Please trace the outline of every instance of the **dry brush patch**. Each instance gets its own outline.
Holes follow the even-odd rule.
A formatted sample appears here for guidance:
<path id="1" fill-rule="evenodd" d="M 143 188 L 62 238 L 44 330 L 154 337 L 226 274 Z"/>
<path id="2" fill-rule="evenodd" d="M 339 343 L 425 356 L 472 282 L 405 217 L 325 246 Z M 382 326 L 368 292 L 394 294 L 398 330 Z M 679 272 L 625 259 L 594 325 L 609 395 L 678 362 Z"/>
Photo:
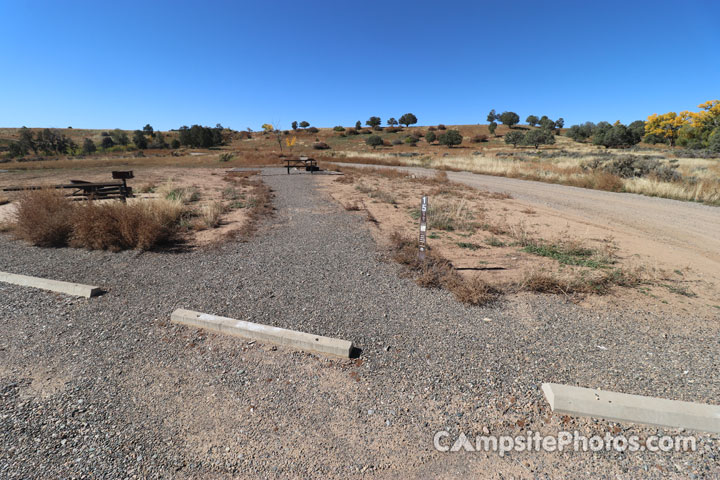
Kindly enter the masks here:
<path id="1" fill-rule="evenodd" d="M 171 181 L 152 186 L 152 198 L 129 199 L 127 203 L 105 200 L 74 202 L 57 190 L 47 189 L 22 192 L 19 196 L 16 212 L 8 228 L 16 237 L 42 247 L 70 247 L 116 251 L 128 249 L 149 250 L 164 246 L 182 244 L 188 246 L 203 244 L 197 232 L 205 231 L 224 240 L 239 236 L 246 239 L 256 231 L 259 221 L 272 212 L 272 192 L 259 178 L 248 178 L 258 172 L 243 172 L 227 177 L 232 184 L 216 200 L 217 193 L 208 188 L 201 189 Z M 225 214 L 242 209 L 241 215 L 230 216 L 236 223 L 225 226 Z"/>
<path id="2" fill-rule="evenodd" d="M 127 249 L 149 250 L 171 240 L 177 231 L 178 222 L 184 211 L 181 203 L 168 200 L 157 200 L 145 202 L 122 203 L 115 201 L 105 202 L 87 201 L 80 203 L 72 201 L 56 190 L 46 190 L 25 191 L 20 199 L 11 229 L 17 237 L 40 247 L 63 247 L 68 245 L 81 248 L 111 250 L 116 251 Z"/>
<path id="3" fill-rule="evenodd" d="M 558 230 L 551 236 L 538 232 L 536 227 L 544 222 L 535 209 L 507 201 L 510 196 L 480 191 L 450 182 L 442 172 L 435 178 L 415 178 L 405 172 L 391 169 L 341 167 L 344 176 L 335 180 L 337 188 L 343 191 L 342 203 L 347 211 L 362 209 L 375 220 L 374 234 L 390 248 L 392 259 L 406 267 L 420 286 L 447 289 L 460 301 L 480 306 L 505 294 L 524 291 L 581 296 L 592 294 L 606 295 L 615 287 L 633 287 L 648 280 L 642 270 L 624 266 L 620 263 L 614 242 L 610 238 L 589 240 L 573 236 L 570 231 Z M 425 261 L 418 260 L 417 223 L 420 215 L 418 198 L 423 192 L 431 193 L 428 214 L 428 241 L 430 249 Z M 393 202 L 386 202 L 378 192 L 392 192 Z"/>
<path id="4" fill-rule="evenodd" d="M 537 150 L 529 149 L 515 149 L 504 145 L 494 144 L 471 153 L 455 154 L 423 151 L 416 154 L 353 152 L 336 152 L 333 157 L 325 157 L 327 161 L 393 166 L 423 167 L 452 171 L 462 171 L 566 185 L 615 192 L 627 192 L 672 199 L 720 205 L 720 160 L 701 158 L 679 158 L 671 152 L 624 151 L 606 150 L 583 144 L 578 144 L 565 137 L 557 137 L 558 145 Z M 632 171 L 615 168 L 619 165 L 634 165 Z"/>
<path id="5" fill-rule="evenodd" d="M 260 172 L 229 172 L 224 179 L 232 184 L 239 185 L 249 189 L 249 191 L 246 201 L 241 206 L 247 209 L 247 220 L 235 235 L 242 240 L 246 240 L 252 236 L 257 230 L 261 221 L 274 213 L 273 200 L 274 196 L 271 189 L 259 178 L 251 178 Z M 231 202 L 230 207 L 234 205 Z"/>
<path id="6" fill-rule="evenodd" d="M 401 235 L 395 232 L 391 238 L 391 249 L 393 259 L 413 272 L 418 285 L 429 288 L 444 288 L 451 292 L 458 301 L 473 305 L 484 305 L 491 302 L 497 298 L 501 291 L 476 276 L 469 279 L 461 277 L 454 268 L 451 262 L 432 250 L 428 250 L 423 260 L 419 259 L 417 242 L 410 238 Z"/>

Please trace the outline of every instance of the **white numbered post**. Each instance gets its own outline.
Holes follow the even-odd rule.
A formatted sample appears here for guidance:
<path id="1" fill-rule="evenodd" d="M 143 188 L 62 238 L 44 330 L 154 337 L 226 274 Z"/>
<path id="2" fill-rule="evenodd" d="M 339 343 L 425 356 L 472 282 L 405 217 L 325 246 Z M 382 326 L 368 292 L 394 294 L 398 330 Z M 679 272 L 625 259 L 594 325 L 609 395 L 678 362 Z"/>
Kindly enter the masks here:
<path id="1" fill-rule="evenodd" d="M 421 261 L 425 259 L 426 245 L 427 221 L 427 216 L 428 200 L 427 196 L 423 196 L 421 201 L 420 220 L 419 250 L 418 257 Z"/>

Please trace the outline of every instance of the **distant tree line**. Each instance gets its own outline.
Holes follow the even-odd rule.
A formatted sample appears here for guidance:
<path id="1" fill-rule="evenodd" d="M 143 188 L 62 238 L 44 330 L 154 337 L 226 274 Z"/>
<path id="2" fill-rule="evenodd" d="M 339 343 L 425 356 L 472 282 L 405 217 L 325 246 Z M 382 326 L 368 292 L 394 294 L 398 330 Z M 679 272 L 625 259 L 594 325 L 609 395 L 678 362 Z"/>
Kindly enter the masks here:
<path id="1" fill-rule="evenodd" d="M 617 148 L 633 146 L 642 141 L 645 135 L 645 122 L 641 120 L 637 120 L 626 126 L 618 121 L 613 124 L 604 121 L 596 124 L 591 122 L 587 122 L 577 125 L 572 125 L 567 131 L 565 135 L 571 138 L 577 142 L 585 142 L 590 141 L 593 145 L 603 146 L 607 148 Z"/>
<path id="2" fill-rule="evenodd" d="M 499 114 L 493 109 L 487 114 L 487 120 L 489 124 L 489 129 L 491 134 L 493 135 L 497 127 L 497 120 L 511 129 L 520 122 L 520 117 L 517 113 L 510 111 L 506 111 Z M 562 129 L 564 126 L 564 118 L 559 118 L 554 121 L 547 116 L 538 117 L 535 115 L 530 115 L 526 118 L 526 122 L 529 126 L 534 127 L 538 126 L 551 132 L 556 133 L 556 129 Z"/>
<path id="3" fill-rule="evenodd" d="M 672 112 L 651 115 L 647 118 L 644 141 L 648 143 L 665 143 L 671 146 L 679 145 L 691 149 L 707 149 L 716 153 L 720 153 L 720 100 L 712 100 L 698 105 L 699 112 L 684 111 L 679 113 Z"/>
<path id="4" fill-rule="evenodd" d="M 20 131 L 20 139 L 9 144 L 9 153 L 10 157 L 22 157 L 29 154 L 31 151 L 35 154 L 41 153 L 46 155 L 73 154 L 78 148 L 76 144 L 68 137 L 54 129 L 46 129 L 39 131 L 35 134 L 28 128 L 22 127 Z"/>
<path id="5" fill-rule="evenodd" d="M 197 125 L 192 125 L 191 127 L 183 126 L 178 130 L 179 134 L 179 144 L 196 148 L 207 148 L 224 144 L 223 132 L 223 128 L 220 124 L 213 128 Z"/>

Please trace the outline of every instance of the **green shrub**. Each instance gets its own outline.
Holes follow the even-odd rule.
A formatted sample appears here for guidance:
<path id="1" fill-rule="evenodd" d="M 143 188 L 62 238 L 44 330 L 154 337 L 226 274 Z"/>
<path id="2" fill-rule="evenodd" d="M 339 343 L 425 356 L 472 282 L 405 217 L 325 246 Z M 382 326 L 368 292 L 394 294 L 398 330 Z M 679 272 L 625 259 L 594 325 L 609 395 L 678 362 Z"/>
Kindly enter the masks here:
<path id="1" fill-rule="evenodd" d="M 445 145 L 450 148 L 456 145 L 461 145 L 463 137 L 457 130 L 448 130 L 448 131 L 436 137 L 438 141 L 441 145 Z"/>
<path id="2" fill-rule="evenodd" d="M 525 145 L 535 146 L 536 149 L 542 144 L 555 144 L 555 139 L 553 133 L 544 128 L 528 131 L 524 136 L 521 142 Z"/>
<path id="3" fill-rule="evenodd" d="M 383 141 L 381 137 L 377 135 L 372 135 L 366 139 L 366 144 L 376 149 L 378 145 L 379 146 L 383 145 Z"/>
<path id="4" fill-rule="evenodd" d="M 525 136 L 522 132 L 518 131 L 511 131 L 504 136 L 504 140 L 506 144 L 512 144 L 515 148 L 519 144 L 523 144 Z"/>

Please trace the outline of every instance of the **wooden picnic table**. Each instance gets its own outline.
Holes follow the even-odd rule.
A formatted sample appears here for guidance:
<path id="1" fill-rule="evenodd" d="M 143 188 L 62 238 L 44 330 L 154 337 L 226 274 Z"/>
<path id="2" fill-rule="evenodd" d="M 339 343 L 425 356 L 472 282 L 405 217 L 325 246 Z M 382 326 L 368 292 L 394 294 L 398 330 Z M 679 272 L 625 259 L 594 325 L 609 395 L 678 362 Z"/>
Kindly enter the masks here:
<path id="1" fill-rule="evenodd" d="M 4 191 L 13 191 L 36 190 L 51 188 L 54 189 L 68 189 L 73 191 L 68 196 L 72 197 L 106 199 L 114 198 L 118 198 L 124 201 L 128 197 L 132 197 L 132 187 L 127 186 L 126 179 L 134 177 L 131 171 L 129 172 L 112 172 L 114 178 L 122 181 L 102 182 L 89 182 L 82 180 L 72 180 L 67 184 L 8 187 L 1 189 Z"/>
<path id="2" fill-rule="evenodd" d="M 312 158 L 306 157 L 290 157 L 290 158 L 284 158 L 285 166 L 287 169 L 287 173 L 290 174 L 290 168 L 304 167 L 306 171 L 310 171 L 311 174 L 319 170 L 316 160 Z"/>

